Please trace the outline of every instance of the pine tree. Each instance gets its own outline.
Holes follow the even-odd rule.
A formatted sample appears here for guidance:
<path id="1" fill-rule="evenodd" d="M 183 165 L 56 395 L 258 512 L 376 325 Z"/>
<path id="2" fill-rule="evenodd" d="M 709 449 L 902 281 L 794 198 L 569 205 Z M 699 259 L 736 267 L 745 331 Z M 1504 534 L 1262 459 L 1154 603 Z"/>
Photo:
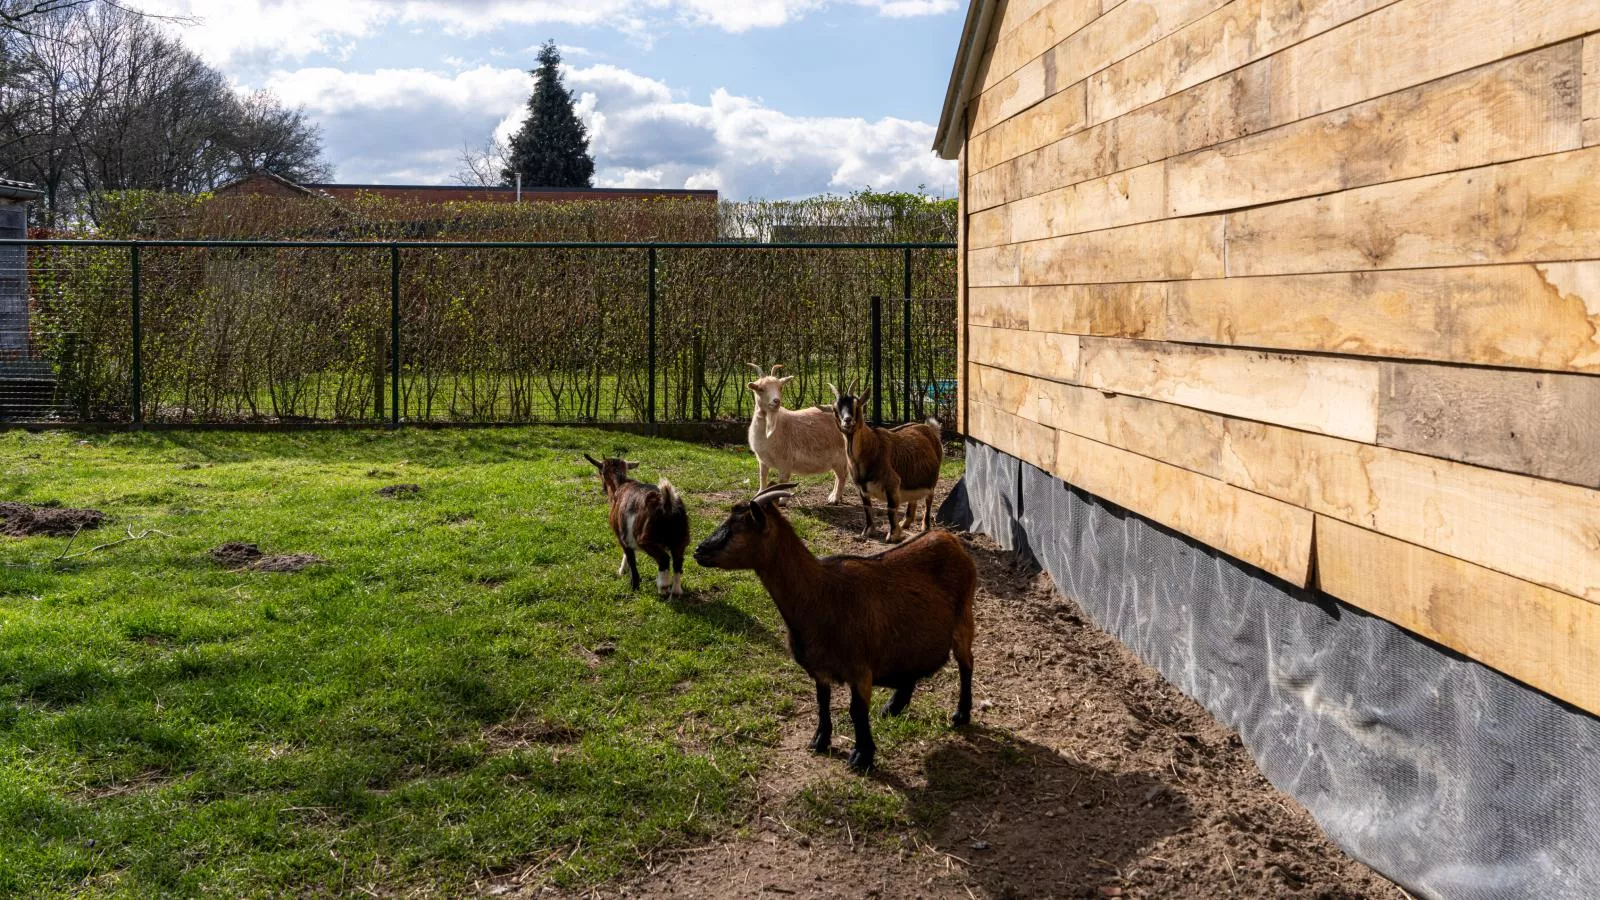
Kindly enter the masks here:
<path id="1" fill-rule="evenodd" d="M 561 81 L 559 69 L 561 56 L 553 39 L 542 46 L 538 57 L 539 66 L 533 73 L 536 79 L 535 89 L 528 102 L 528 114 L 521 128 L 512 138 L 508 165 L 502 174 L 509 185 L 520 171 L 524 187 L 590 187 L 595 164 L 588 152 L 588 139 L 585 127 L 575 113 L 571 94 Z"/>

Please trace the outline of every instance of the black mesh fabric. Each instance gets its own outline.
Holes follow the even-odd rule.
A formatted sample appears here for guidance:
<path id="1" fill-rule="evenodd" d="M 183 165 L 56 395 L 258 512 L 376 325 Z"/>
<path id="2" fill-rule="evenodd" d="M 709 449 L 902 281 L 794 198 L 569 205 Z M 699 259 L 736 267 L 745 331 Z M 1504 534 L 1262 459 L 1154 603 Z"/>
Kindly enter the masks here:
<path id="1" fill-rule="evenodd" d="M 1432 898 L 1600 898 L 1600 720 L 1322 593 L 1307 592 L 1060 481 L 1052 475 L 977 442 L 968 442 L 965 482 L 941 511 L 941 518 L 990 535 L 1008 547 L 1030 554 L 1100 627 L 1112 634 L 1240 735 L 1269 781 L 1307 807 L 1334 841 L 1417 896 Z"/>

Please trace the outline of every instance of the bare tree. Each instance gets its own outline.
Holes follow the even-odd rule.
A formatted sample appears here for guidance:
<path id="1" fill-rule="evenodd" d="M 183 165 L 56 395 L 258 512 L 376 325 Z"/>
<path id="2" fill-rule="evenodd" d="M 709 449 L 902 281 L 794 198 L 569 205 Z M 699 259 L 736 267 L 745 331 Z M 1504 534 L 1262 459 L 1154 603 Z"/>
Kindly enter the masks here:
<path id="1" fill-rule="evenodd" d="M 461 167 L 454 177 L 460 185 L 483 187 L 507 186 L 503 174 L 509 167 L 510 152 L 508 147 L 496 137 L 491 137 L 480 149 L 464 144 L 459 159 Z"/>
<path id="2" fill-rule="evenodd" d="M 104 1 L 67 4 L 28 17 L 29 29 L 0 31 L 0 174 L 37 182 L 47 195 L 38 219 L 48 225 L 81 216 L 97 220 L 103 195 L 113 191 L 146 190 L 191 194 L 206 191 L 243 174 L 265 170 L 294 180 L 325 180 L 329 171 L 321 156 L 321 134 L 300 110 L 287 108 L 268 93 L 238 97 L 222 75 L 151 18 Z"/>

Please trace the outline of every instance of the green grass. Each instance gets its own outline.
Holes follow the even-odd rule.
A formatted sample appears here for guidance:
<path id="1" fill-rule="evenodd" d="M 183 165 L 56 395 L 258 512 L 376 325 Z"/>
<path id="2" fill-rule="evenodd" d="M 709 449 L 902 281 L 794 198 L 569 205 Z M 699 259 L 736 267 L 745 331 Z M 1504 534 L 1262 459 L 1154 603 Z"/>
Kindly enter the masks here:
<path id="1" fill-rule="evenodd" d="M 627 590 L 593 473 L 577 454 L 626 448 L 650 480 L 666 474 L 693 499 L 710 491 L 747 491 L 756 466 L 748 453 L 569 428 L 504 430 L 291 433 L 0 434 L 0 499 L 97 507 L 113 516 L 106 529 L 77 537 L 74 552 L 150 528 L 166 532 L 57 563 L 66 539 L 0 539 L 0 881 L 0 895 L 147 896 L 345 894 L 371 889 L 465 891 L 475 880 L 532 866 L 560 884 L 587 884 L 616 873 L 645 848 L 697 839 L 738 822 L 751 775 L 810 686 L 782 651 L 782 623 L 753 577 L 688 567 L 685 584 L 703 603 L 675 606 Z M 210 562 L 205 551 L 230 539 L 256 542 L 267 552 L 316 552 L 330 563 L 296 575 L 229 572 Z M 725 502 L 691 503 L 697 540 L 725 513 Z M 422 485 L 417 498 L 381 499 L 375 489 L 403 481 Z M 828 527 L 802 517 L 804 534 Z"/>

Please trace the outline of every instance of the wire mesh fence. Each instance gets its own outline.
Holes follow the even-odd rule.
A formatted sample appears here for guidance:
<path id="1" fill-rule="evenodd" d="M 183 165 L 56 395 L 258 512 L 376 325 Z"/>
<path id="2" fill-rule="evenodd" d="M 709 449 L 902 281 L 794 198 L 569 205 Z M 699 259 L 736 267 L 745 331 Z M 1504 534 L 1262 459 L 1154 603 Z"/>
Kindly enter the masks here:
<path id="1" fill-rule="evenodd" d="M 80 423 L 630 423 L 726 421 L 750 415 L 749 362 L 797 376 L 786 393 L 793 407 L 831 401 L 828 385 L 876 385 L 883 421 L 953 417 L 955 366 L 955 253 L 948 244 L 616 244 L 119 241 L 0 242 L 0 417 L 12 421 Z"/>

